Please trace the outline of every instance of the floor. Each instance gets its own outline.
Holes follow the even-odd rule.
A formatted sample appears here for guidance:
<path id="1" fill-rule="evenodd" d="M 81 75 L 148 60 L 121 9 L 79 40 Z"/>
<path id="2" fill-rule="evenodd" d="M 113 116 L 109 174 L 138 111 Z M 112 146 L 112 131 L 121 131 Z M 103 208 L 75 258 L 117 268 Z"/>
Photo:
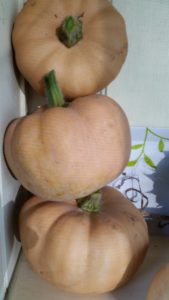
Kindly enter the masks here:
<path id="1" fill-rule="evenodd" d="M 152 236 L 150 240 L 150 246 L 146 257 L 141 267 L 133 279 L 125 286 L 113 292 L 101 295 L 95 296 L 83 296 L 68 294 L 61 291 L 56 288 L 40 278 L 38 274 L 34 273 L 25 259 L 24 255 L 21 253 L 14 275 L 5 300 L 38 300 L 36 299 L 45 300 L 145 300 L 149 284 L 153 276 L 160 267 L 162 265 L 169 261 L 169 237 L 161 236 Z"/>

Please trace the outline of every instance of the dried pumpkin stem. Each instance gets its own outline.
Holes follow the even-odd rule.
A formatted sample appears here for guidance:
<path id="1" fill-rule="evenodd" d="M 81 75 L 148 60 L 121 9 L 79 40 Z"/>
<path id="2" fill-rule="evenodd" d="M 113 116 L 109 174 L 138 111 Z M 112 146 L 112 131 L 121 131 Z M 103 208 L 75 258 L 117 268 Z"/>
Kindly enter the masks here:
<path id="1" fill-rule="evenodd" d="M 56 79 L 55 72 L 56 71 L 52 70 L 44 76 L 44 81 L 46 94 L 48 99 L 48 103 L 49 107 L 61 107 L 65 105 L 65 102 L 64 97 L 60 88 L 58 84 Z"/>
<path id="2" fill-rule="evenodd" d="M 91 212 L 99 212 L 101 209 L 101 197 L 102 199 L 101 191 L 99 190 L 83 198 L 82 198 L 76 200 L 77 204 L 77 206 L 86 211 Z"/>
<path id="3" fill-rule="evenodd" d="M 58 36 L 60 40 L 65 46 L 69 48 L 73 47 L 76 43 L 82 39 L 83 37 L 82 25 L 83 25 L 81 20 L 80 19 L 81 15 L 80 17 L 71 16 L 67 16 L 61 25 L 58 30 Z"/>

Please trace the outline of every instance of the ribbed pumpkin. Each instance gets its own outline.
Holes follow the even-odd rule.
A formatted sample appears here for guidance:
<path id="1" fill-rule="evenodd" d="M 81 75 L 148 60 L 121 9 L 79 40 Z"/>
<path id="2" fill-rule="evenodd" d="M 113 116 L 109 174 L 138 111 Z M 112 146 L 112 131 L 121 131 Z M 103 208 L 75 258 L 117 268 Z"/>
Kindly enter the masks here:
<path id="1" fill-rule="evenodd" d="M 27 116 L 14 120 L 8 127 L 6 131 L 4 143 L 4 151 L 7 163 L 15 176 L 16 176 L 24 187 L 34 194 L 40 197 L 51 200 L 67 200 L 76 199 L 87 195 L 109 183 L 120 174 L 126 165 L 130 154 L 130 131 L 128 121 L 125 114 L 119 105 L 115 101 L 108 97 L 100 95 L 94 95 L 78 98 L 71 102 L 65 108 L 63 99 L 57 89 L 52 72 L 46 76 L 46 81 L 52 88 L 48 90 L 48 95 L 56 96 L 56 103 L 61 102 L 62 107 L 43 107 L 38 109 L 33 113 Z"/>
<path id="2" fill-rule="evenodd" d="M 16 62 L 20 71 L 34 89 L 40 93 L 44 92 L 41 78 L 53 68 L 56 72 L 59 84 L 66 98 L 75 98 L 93 93 L 107 86 L 118 74 L 125 60 L 127 53 L 127 38 L 125 24 L 123 18 L 111 4 L 108 0 L 28 0 L 21 11 L 16 18 L 13 31 L 12 38 L 15 54 Z"/>
<path id="3" fill-rule="evenodd" d="M 130 280 L 137 270 L 142 262 L 145 256 L 149 242 L 147 226 L 141 214 L 130 201 L 125 198 L 120 192 L 110 187 L 104 187 L 99 191 L 88 197 L 67 203 L 50 201 L 45 201 L 37 197 L 30 198 L 23 207 L 20 214 L 20 233 L 23 250 L 26 257 L 34 270 L 44 278 L 58 287 L 67 291 L 82 294 L 98 294 L 107 292 L 123 285 Z"/>

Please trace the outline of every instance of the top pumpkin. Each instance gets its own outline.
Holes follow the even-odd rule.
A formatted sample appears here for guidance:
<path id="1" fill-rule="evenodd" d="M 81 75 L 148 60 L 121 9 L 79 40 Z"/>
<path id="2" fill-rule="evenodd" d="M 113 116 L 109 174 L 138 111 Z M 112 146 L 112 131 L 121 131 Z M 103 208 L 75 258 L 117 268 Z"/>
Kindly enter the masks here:
<path id="1" fill-rule="evenodd" d="M 125 24 L 123 18 L 111 4 L 108 0 L 28 0 L 21 11 L 16 18 L 12 35 L 12 39 L 14 48 L 17 65 L 20 71 L 33 88 L 41 94 L 44 94 L 44 88 L 41 79 L 49 70 L 54 69 L 60 86 L 66 98 L 74 98 L 91 94 L 100 90 L 109 84 L 118 74 L 126 58 L 128 45 Z"/>

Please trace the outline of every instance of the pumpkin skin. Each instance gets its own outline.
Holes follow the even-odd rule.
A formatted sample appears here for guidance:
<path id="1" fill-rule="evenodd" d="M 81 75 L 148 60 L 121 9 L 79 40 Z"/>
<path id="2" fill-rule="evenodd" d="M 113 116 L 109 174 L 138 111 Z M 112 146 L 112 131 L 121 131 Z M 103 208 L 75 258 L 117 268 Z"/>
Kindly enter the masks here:
<path id="1" fill-rule="evenodd" d="M 119 175 L 127 164 L 130 152 L 131 141 L 129 125 L 126 116 L 120 106 L 109 97 L 98 95 L 94 95 L 76 99 L 70 103 L 69 107 L 43 108 L 38 109 L 32 114 L 18 119 L 12 122 L 7 128 L 4 141 L 4 153 L 9 167 L 15 176 L 27 190 L 40 197 L 51 200 L 71 200 L 83 197 L 102 187 L 111 181 Z"/>
<path id="2" fill-rule="evenodd" d="M 102 196 L 101 209 L 100 213 L 93 213 L 84 211 L 76 205 L 76 200 L 69 203 L 49 201 L 45 201 L 36 197 L 29 199 L 23 207 L 20 214 L 20 236 L 24 254 L 34 270 L 44 278 L 55 285 L 59 288 L 70 292 L 82 294 L 98 294 L 107 292 L 123 285 L 131 279 L 142 262 L 145 256 L 149 242 L 147 227 L 143 217 L 130 201 L 128 200 L 117 190 L 107 186 L 101 189 Z"/>
<path id="3" fill-rule="evenodd" d="M 100 90 L 109 84 L 118 74 L 126 58 L 128 45 L 125 24 L 123 18 L 109 2 L 108 0 L 49 0 L 28 0 L 21 11 L 16 18 L 12 35 L 12 38 L 16 61 L 19 70 L 34 89 L 41 94 L 45 93 L 41 78 L 52 69 L 55 69 L 59 84 L 65 97 L 70 99 L 91 94 Z M 67 48 L 60 40 L 56 32 L 58 28 L 66 17 L 70 15 L 75 16 L 83 15 L 81 19 L 83 23 L 83 39 L 71 48 Z"/>
<path id="4" fill-rule="evenodd" d="M 169 298 L 169 263 L 165 265 L 161 267 L 161 268 L 154 276 L 148 290 L 147 300 L 168 300 Z"/>

